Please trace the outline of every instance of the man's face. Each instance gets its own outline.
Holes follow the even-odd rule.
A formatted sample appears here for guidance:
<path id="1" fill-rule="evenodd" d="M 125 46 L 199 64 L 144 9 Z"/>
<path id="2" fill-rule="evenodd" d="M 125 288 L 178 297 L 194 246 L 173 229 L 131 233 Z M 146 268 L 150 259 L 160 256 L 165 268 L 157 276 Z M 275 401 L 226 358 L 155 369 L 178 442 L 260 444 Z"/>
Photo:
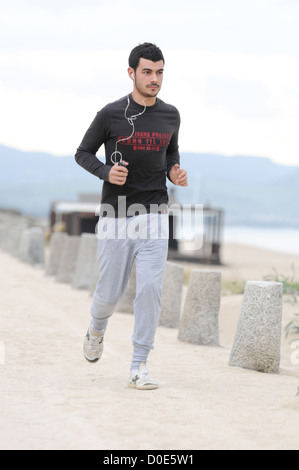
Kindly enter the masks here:
<path id="1" fill-rule="evenodd" d="M 141 58 L 135 74 L 135 86 L 140 95 L 147 98 L 152 98 L 156 97 L 162 85 L 163 78 L 164 64 L 163 60 L 156 62 L 142 58 Z"/>

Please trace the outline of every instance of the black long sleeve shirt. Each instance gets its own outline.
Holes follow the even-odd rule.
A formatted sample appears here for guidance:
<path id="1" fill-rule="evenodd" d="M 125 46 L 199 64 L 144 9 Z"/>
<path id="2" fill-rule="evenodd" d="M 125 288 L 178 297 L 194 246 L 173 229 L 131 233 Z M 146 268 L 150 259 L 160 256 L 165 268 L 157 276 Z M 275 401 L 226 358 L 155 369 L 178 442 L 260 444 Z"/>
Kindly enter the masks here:
<path id="1" fill-rule="evenodd" d="M 178 110 L 173 106 L 165 103 L 157 98 L 156 103 L 152 106 L 146 108 L 136 103 L 130 94 L 128 107 L 128 100 L 127 96 L 107 105 L 98 112 L 86 133 L 75 155 L 76 162 L 86 170 L 104 181 L 102 191 L 101 204 L 108 204 L 112 205 L 117 215 L 118 196 L 125 196 L 127 209 L 133 204 L 142 204 L 149 213 L 151 205 L 168 204 L 168 198 L 166 182 L 166 177 L 174 164 L 181 162 L 178 147 L 178 138 L 180 123 L 180 116 Z M 121 152 L 123 160 L 129 163 L 127 167 L 128 175 L 126 183 L 122 186 L 109 183 L 109 173 L 112 165 L 111 156 L 115 150 Z M 104 143 L 106 163 L 101 162 L 96 155 L 99 149 Z M 132 127 L 127 118 L 142 113 L 142 114 L 134 119 Z M 119 161 L 119 154 L 115 154 L 117 158 Z M 133 135 L 127 140 L 133 131 Z"/>

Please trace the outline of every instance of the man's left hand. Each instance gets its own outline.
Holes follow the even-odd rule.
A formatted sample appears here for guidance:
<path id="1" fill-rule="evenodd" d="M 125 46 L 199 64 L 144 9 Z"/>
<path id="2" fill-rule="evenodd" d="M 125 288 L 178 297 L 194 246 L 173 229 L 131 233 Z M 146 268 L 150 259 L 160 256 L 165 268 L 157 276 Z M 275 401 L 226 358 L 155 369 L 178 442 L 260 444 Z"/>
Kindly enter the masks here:
<path id="1" fill-rule="evenodd" d="M 175 164 L 172 168 L 169 173 L 169 176 L 173 184 L 181 186 L 188 186 L 188 180 L 187 171 L 179 167 L 179 164 Z"/>

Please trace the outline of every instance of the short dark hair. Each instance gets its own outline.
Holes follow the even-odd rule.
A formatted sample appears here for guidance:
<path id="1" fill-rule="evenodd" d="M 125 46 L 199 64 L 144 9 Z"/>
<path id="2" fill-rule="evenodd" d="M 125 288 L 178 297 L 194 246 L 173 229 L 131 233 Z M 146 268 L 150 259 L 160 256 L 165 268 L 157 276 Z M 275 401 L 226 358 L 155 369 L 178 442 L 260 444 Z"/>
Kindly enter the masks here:
<path id="1" fill-rule="evenodd" d="M 133 49 L 130 54 L 129 59 L 129 66 L 135 70 L 136 72 L 137 66 L 138 68 L 140 58 L 142 58 L 156 62 L 163 60 L 163 64 L 165 61 L 162 52 L 159 47 L 158 48 L 155 44 L 144 42 L 146 43 L 140 44 Z"/>

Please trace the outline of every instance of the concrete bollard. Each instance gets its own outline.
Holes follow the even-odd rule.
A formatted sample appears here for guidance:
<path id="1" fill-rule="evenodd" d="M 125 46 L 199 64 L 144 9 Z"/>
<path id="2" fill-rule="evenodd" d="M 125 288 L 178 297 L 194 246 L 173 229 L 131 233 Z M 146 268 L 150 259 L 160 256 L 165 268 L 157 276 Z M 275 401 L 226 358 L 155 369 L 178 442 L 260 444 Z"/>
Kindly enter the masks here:
<path id="1" fill-rule="evenodd" d="M 6 241 L 7 233 L 7 227 L 3 224 L 1 225 L 0 226 L 0 248 L 3 252 L 4 250 Z"/>
<path id="2" fill-rule="evenodd" d="M 79 249 L 80 240 L 80 236 L 69 236 L 64 239 L 63 244 L 60 262 L 59 262 L 57 271 L 56 280 L 57 282 L 66 283 L 72 283 L 73 278 L 75 270 Z"/>
<path id="3" fill-rule="evenodd" d="M 26 262 L 32 265 L 39 266 L 44 266 L 45 260 L 45 241 L 44 232 L 42 228 L 38 227 L 31 227 L 24 230 L 21 235 L 18 247 L 16 254 L 19 260 Z"/>
<path id="4" fill-rule="evenodd" d="M 12 255 L 18 257 L 19 251 L 19 246 L 21 242 L 21 240 L 25 230 L 30 228 L 26 225 L 21 223 L 22 222 L 18 222 L 14 225 L 9 227 L 7 231 L 6 237 L 5 250 Z"/>
<path id="5" fill-rule="evenodd" d="M 167 261 L 165 267 L 162 294 L 162 299 L 161 312 L 160 316 L 159 325 L 164 326 L 170 328 L 178 328 L 181 314 L 182 294 L 183 284 L 184 268 L 180 265 Z"/>
<path id="6" fill-rule="evenodd" d="M 80 238 L 78 253 L 74 274 L 72 281 L 72 287 L 75 289 L 89 289 L 94 275 L 95 266 L 97 262 L 97 239 L 95 234 L 87 233 L 83 233 Z"/>
<path id="7" fill-rule="evenodd" d="M 182 341 L 203 345 L 215 346 L 219 346 L 219 336 L 218 319 L 221 295 L 221 272 L 206 270 L 192 270 L 182 316 L 179 326 L 178 339 Z"/>
<path id="8" fill-rule="evenodd" d="M 237 366 L 248 369 L 269 373 L 278 373 L 280 364 L 281 324 L 282 326 L 282 300 L 283 288 L 282 283 L 276 282 L 254 281 L 248 281 L 245 287 L 244 296 L 234 341 L 229 361 L 229 366 Z"/>
<path id="9" fill-rule="evenodd" d="M 18 232 L 15 230 L 13 228 L 10 224 L 9 226 L 5 227 L 2 237 L 2 250 L 10 254 L 13 250 L 12 248 L 15 244 L 15 237 Z M 23 231 L 21 230 L 20 239 Z"/>
<path id="10" fill-rule="evenodd" d="M 59 265 L 65 240 L 68 236 L 65 232 L 55 232 L 51 234 L 50 243 L 50 249 L 49 258 L 46 267 L 46 275 L 56 275 L 58 270 Z"/>

